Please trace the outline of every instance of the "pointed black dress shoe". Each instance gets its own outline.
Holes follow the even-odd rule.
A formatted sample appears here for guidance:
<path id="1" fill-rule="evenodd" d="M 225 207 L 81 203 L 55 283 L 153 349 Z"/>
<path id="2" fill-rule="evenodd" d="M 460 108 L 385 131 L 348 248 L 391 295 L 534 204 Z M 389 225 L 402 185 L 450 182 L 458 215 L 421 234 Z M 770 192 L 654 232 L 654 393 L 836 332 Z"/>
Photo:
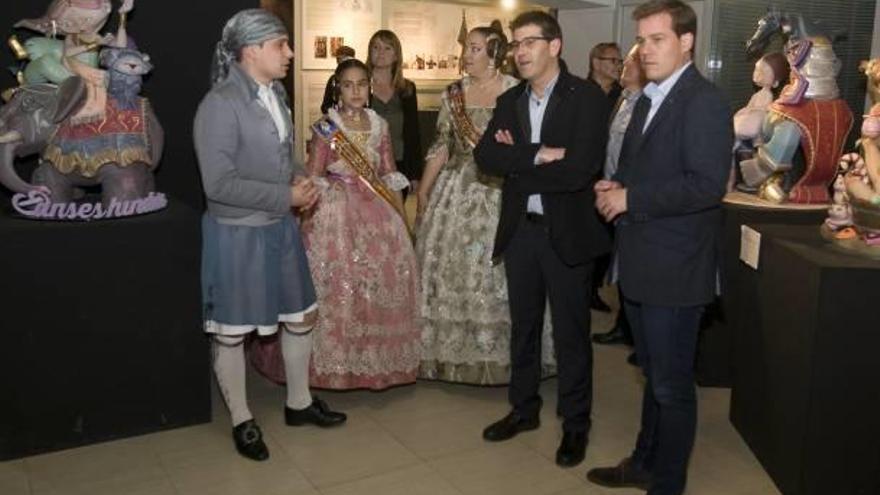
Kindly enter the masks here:
<path id="1" fill-rule="evenodd" d="M 587 479 L 591 482 L 598 485 L 609 488 L 635 488 L 645 490 L 649 489 L 651 482 L 651 474 L 644 470 L 635 467 L 632 463 L 630 458 L 626 458 L 620 462 L 617 466 L 591 469 L 587 474 Z"/>
<path id="2" fill-rule="evenodd" d="M 519 432 L 537 429 L 540 424 L 538 417 L 528 418 L 521 417 L 517 412 L 513 411 L 508 415 L 484 429 L 483 434 L 483 439 L 494 442 L 507 440 L 516 436 Z"/>
<path id="3" fill-rule="evenodd" d="M 556 454 L 556 464 L 563 467 L 571 467 L 576 466 L 584 460 L 587 441 L 587 437 L 586 432 L 582 432 L 564 431 L 562 440 Z"/>
<path id="4" fill-rule="evenodd" d="M 260 429 L 256 424 L 253 418 L 238 425 L 233 428 L 233 437 L 237 451 L 244 457 L 257 461 L 263 461 L 269 458 L 269 452 L 265 444 L 262 439 L 262 434 Z"/>
<path id="5" fill-rule="evenodd" d="M 304 409 L 298 410 L 290 408 L 285 406 L 284 410 L 285 416 L 285 421 L 288 426 L 299 426 L 307 424 L 312 424 L 321 427 L 331 427 L 340 425 L 347 420 L 346 414 L 340 412 L 332 411 L 324 401 L 315 396 L 311 405 Z"/>

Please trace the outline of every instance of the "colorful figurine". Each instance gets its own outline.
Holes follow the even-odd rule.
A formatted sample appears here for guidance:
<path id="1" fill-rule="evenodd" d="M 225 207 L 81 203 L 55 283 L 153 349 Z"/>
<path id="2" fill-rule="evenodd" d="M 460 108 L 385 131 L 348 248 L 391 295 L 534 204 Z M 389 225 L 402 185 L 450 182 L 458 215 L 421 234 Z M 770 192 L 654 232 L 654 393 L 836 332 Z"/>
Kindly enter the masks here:
<path id="1" fill-rule="evenodd" d="M 789 37 L 784 49 L 791 68 L 790 82 L 771 105 L 762 129 L 763 144 L 757 147 L 757 156 L 740 164 L 743 181 L 747 187 L 757 191 L 759 197 L 778 203 L 787 202 L 807 204 L 829 203 L 828 189 L 834 179 L 837 163 L 853 121 L 852 113 L 844 100 L 840 98 L 836 78 L 840 68 L 840 62 L 835 55 L 832 46 L 832 37 L 817 24 L 809 22 L 801 15 L 771 10 L 758 21 L 758 28 L 747 44 L 747 51 L 753 55 L 761 53 L 775 32 L 783 32 Z M 795 155 L 799 147 L 803 150 L 804 164 L 795 163 Z"/>

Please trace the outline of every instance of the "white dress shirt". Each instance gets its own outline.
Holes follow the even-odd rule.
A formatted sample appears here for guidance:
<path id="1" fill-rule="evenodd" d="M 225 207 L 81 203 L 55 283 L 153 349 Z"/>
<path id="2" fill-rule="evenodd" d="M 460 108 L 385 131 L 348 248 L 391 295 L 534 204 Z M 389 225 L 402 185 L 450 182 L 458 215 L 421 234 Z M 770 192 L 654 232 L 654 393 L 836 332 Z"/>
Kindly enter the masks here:
<path id="1" fill-rule="evenodd" d="M 692 62 L 688 62 L 663 81 L 659 83 L 651 82 L 643 89 L 643 94 L 651 100 L 651 106 L 643 127 L 642 132 L 646 130 L 662 104 L 685 70 L 692 65 Z"/>
<path id="2" fill-rule="evenodd" d="M 543 121 L 549 99 L 559 78 L 559 73 L 545 86 L 543 96 L 539 98 L 532 92 L 530 84 L 527 88 L 527 94 L 529 98 L 529 113 L 531 132 L 531 143 L 536 144 L 541 144 L 541 134 Z M 527 212 L 539 214 L 543 214 L 544 210 L 540 194 L 533 194 L 528 197 Z"/>
<path id="3" fill-rule="evenodd" d="M 278 132 L 279 142 L 283 142 L 287 136 L 287 128 L 281 106 L 277 96 L 269 85 L 259 84 L 258 95 L 260 101 L 269 112 L 272 118 Z"/>

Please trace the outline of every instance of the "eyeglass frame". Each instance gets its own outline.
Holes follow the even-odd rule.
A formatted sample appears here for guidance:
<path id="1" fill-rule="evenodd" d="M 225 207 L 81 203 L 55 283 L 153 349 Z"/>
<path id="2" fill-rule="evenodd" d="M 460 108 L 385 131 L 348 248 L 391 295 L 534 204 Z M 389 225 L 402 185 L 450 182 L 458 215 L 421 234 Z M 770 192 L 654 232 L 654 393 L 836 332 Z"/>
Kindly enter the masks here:
<path id="1" fill-rule="evenodd" d="M 616 65 L 623 65 L 623 64 L 625 60 L 621 58 L 615 57 L 605 57 L 599 56 L 594 58 L 604 61 L 610 61 L 614 63 Z"/>
<path id="2" fill-rule="evenodd" d="M 513 41 L 508 44 L 508 48 L 509 52 L 513 53 L 521 46 L 527 47 L 531 47 L 534 43 L 541 40 L 549 42 L 559 38 L 544 36 L 529 36 L 517 41 Z"/>

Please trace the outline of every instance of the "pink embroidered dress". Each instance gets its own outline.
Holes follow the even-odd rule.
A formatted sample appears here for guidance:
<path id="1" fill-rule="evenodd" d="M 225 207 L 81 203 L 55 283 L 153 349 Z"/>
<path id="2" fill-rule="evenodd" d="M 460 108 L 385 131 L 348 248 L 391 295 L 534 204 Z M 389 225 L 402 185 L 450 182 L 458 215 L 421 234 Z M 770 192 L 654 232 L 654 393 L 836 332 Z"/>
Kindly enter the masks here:
<path id="1" fill-rule="evenodd" d="M 303 219 L 302 230 L 318 299 L 319 317 L 314 333 L 314 343 L 310 371 L 312 387 L 334 389 L 379 389 L 415 382 L 420 360 L 420 328 L 417 322 L 417 270 L 414 250 L 404 221 L 391 205 L 363 184 L 354 170 L 319 136 L 313 135 L 307 169 L 322 191 L 317 206 Z M 397 191 L 409 185 L 407 179 L 396 170 L 387 123 L 372 110 L 367 109 L 370 131 L 353 131 L 347 128 L 337 112 L 331 109 L 328 114 L 351 141 L 357 144 L 388 188 Z M 276 380 L 284 376 L 283 361 L 279 359 L 254 359 L 256 365 L 280 367 L 265 374 Z"/>

